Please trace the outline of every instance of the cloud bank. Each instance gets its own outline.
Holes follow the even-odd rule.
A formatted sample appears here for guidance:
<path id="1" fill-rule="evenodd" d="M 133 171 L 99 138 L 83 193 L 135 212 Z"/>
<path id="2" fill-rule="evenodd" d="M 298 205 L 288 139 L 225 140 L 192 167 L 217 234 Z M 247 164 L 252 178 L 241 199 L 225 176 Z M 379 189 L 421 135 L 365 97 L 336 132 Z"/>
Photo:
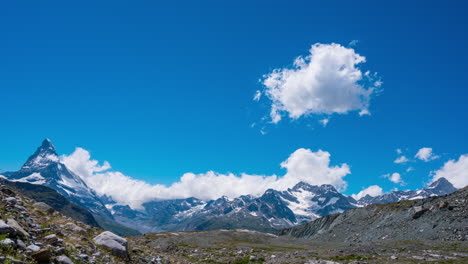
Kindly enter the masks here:
<path id="1" fill-rule="evenodd" d="M 382 83 L 375 74 L 364 72 L 357 66 L 367 61 L 365 57 L 357 54 L 353 48 L 344 47 L 338 44 L 322 44 L 318 43 L 311 46 L 310 54 L 305 57 L 301 56 L 295 59 L 292 68 L 286 68 L 276 69 L 264 76 L 263 83 L 265 88 L 264 93 L 271 102 L 270 118 L 272 123 L 278 123 L 286 113 L 290 118 L 295 119 L 312 114 L 324 115 L 339 114 L 345 114 L 351 111 L 359 111 L 360 115 L 370 114 L 368 109 L 371 97 Z M 257 100 L 261 97 L 256 95 L 254 99 Z"/>
<path id="2" fill-rule="evenodd" d="M 450 181 L 456 188 L 462 188 L 468 185 L 468 153 L 460 156 L 458 160 L 450 160 L 445 163 L 442 168 L 434 172 L 432 182 L 436 181 L 438 179 L 443 177 Z"/>
<path id="3" fill-rule="evenodd" d="M 71 170 L 81 177 L 86 183 L 91 188 L 100 196 L 107 195 L 119 204 L 128 205 L 135 209 L 139 209 L 143 203 L 153 200 L 159 200 L 194 197 L 205 200 L 216 199 L 224 195 L 232 198 L 249 194 L 256 196 L 263 194 L 268 189 L 286 190 L 301 181 L 316 185 L 331 184 L 341 190 L 345 190 L 347 183 L 342 179 L 351 172 L 347 164 L 342 164 L 338 166 L 330 166 L 330 153 L 320 150 L 314 152 L 309 149 L 299 149 L 292 153 L 285 161 L 281 163 L 281 167 L 286 169 L 286 173 L 282 176 L 249 175 L 244 173 L 239 175 L 230 174 L 222 174 L 211 171 L 199 174 L 185 173 L 179 181 L 168 187 L 163 185 L 152 185 L 140 180 L 135 179 L 116 171 L 112 171 L 109 163 L 105 162 L 101 166 L 97 160 L 92 160 L 89 152 L 83 148 L 78 148 L 70 155 L 64 155 L 60 157 L 62 162 Z"/>

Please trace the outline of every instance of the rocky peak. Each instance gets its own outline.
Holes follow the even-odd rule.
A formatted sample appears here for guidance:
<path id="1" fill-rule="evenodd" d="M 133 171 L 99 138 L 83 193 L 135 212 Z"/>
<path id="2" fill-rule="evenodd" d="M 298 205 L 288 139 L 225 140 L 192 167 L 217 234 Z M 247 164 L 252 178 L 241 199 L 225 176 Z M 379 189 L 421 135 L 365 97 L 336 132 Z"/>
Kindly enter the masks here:
<path id="1" fill-rule="evenodd" d="M 302 181 L 298 183 L 289 191 L 293 191 L 295 192 L 305 190 L 303 191 L 313 192 L 311 193 L 321 194 L 329 192 L 333 192 L 337 193 L 338 192 L 333 185 L 328 184 L 324 184 L 319 186 L 315 185 L 312 185 L 308 183 Z"/>
<path id="2" fill-rule="evenodd" d="M 58 155 L 54 146 L 50 140 L 49 139 L 45 139 L 40 147 L 38 147 L 34 154 L 30 156 L 26 162 L 21 169 L 43 168 L 48 166 L 51 164 L 58 163 L 59 161 Z"/>
<path id="3" fill-rule="evenodd" d="M 457 190 L 446 178 L 442 177 L 430 184 L 428 187 L 424 188 L 425 190 L 430 191 L 434 194 L 441 195 L 447 194 L 453 192 Z"/>

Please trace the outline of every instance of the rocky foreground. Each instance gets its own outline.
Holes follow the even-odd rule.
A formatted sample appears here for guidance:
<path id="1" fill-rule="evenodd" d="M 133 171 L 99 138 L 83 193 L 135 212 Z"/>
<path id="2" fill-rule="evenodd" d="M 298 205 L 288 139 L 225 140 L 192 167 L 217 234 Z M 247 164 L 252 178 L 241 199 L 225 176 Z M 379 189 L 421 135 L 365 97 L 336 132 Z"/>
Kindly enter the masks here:
<path id="1" fill-rule="evenodd" d="M 383 240 L 376 242 L 350 243 L 337 242 L 321 242 L 244 230 L 225 230 L 190 232 L 174 232 L 156 233 L 124 238 L 104 230 L 84 224 L 61 214 L 45 203 L 23 196 L 21 191 L 11 186 L 0 186 L 0 263 L 59 263 L 63 264 L 80 263 L 153 263 L 157 264 L 174 263 L 295 263 L 415 263 L 431 262 L 438 263 L 461 263 L 468 262 L 468 241 L 405 241 Z"/>

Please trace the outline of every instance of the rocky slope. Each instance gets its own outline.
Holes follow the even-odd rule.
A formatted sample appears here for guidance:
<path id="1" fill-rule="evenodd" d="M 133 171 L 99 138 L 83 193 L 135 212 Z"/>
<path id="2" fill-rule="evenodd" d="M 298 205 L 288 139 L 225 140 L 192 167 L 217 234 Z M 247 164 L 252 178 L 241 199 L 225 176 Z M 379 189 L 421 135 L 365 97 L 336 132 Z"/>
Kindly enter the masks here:
<path id="1" fill-rule="evenodd" d="M 54 209 L 64 215 L 70 217 L 74 220 L 79 221 L 91 226 L 98 227 L 100 226 L 98 224 L 91 213 L 85 209 L 70 202 L 57 192 L 51 188 L 43 186 L 20 182 L 11 182 L 0 178 L 0 184 L 8 187 L 13 188 L 19 193 L 24 196 L 34 200 L 38 202 L 43 202 L 49 205 Z"/>
<path id="2" fill-rule="evenodd" d="M 284 235 L 321 241 L 337 241 L 358 242 L 392 240 L 435 240 L 468 241 L 468 187 L 464 188 L 446 196 L 432 197 L 420 200 L 409 200 L 397 203 L 381 204 L 375 204 L 362 208 L 352 209 L 340 214 L 326 216 L 309 223 L 280 231 L 278 235 Z"/>
<path id="3" fill-rule="evenodd" d="M 129 247 L 127 239 L 118 236 L 110 232 L 75 221 L 68 217 L 63 215 L 45 203 L 36 201 L 23 195 L 13 186 L 0 185 L 0 263 L 59 263 L 64 264 L 85 263 L 164 263 L 161 258 L 156 262 L 157 257 L 149 253 L 141 254 L 135 257 Z"/>

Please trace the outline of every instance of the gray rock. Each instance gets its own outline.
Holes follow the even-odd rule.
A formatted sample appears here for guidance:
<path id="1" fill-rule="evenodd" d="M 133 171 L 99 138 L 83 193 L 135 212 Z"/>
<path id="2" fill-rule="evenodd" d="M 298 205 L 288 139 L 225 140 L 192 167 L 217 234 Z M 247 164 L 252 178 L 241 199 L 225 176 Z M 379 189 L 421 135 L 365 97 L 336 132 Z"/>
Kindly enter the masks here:
<path id="1" fill-rule="evenodd" d="M 18 200 L 14 197 L 8 197 L 4 199 L 8 204 L 15 205 L 17 201 Z"/>
<path id="2" fill-rule="evenodd" d="M 71 259 L 64 255 L 60 255 L 62 256 L 57 257 L 57 259 L 56 259 L 59 264 L 73 264 L 73 261 L 72 263 Z"/>
<path id="3" fill-rule="evenodd" d="M 5 238 L 7 239 L 0 240 L 0 244 L 8 246 L 15 246 L 15 242 L 11 239 L 9 238 Z"/>
<path id="4" fill-rule="evenodd" d="M 61 248 L 57 248 L 55 251 L 55 252 L 57 255 L 61 255 L 65 253 L 65 248 L 63 247 L 59 247 Z"/>
<path id="5" fill-rule="evenodd" d="M 11 236 L 16 234 L 16 230 L 12 227 L 8 225 L 2 220 L 0 220 L 0 234 L 6 234 Z"/>
<path id="6" fill-rule="evenodd" d="M 36 209 L 37 209 L 46 213 L 52 214 L 55 210 L 47 204 L 43 202 L 38 202 L 33 205 Z"/>
<path id="7" fill-rule="evenodd" d="M 110 250 L 113 254 L 122 258 L 127 259 L 129 258 L 127 250 L 128 250 L 128 244 L 127 240 L 109 231 L 105 231 L 99 235 L 94 238 L 93 241 L 98 245 L 106 248 Z"/>
<path id="8" fill-rule="evenodd" d="M 421 206 L 415 206 L 412 208 L 414 212 L 413 217 L 413 219 L 416 219 L 423 215 L 428 209 L 426 209 Z"/>
<path id="9" fill-rule="evenodd" d="M 86 234 L 86 230 L 73 223 L 70 222 L 66 224 L 62 227 L 67 231 L 72 231 L 70 232 L 78 233 L 84 235 Z"/>
<path id="10" fill-rule="evenodd" d="M 26 245 L 25 244 L 22 240 L 18 239 L 17 240 L 16 242 L 18 247 L 22 249 L 26 249 Z"/>
<path id="11" fill-rule="evenodd" d="M 7 224 L 15 229 L 18 235 L 24 238 L 28 238 L 30 236 L 15 220 L 11 218 L 7 219 Z"/>
<path id="12" fill-rule="evenodd" d="M 32 252 L 36 252 L 40 250 L 40 247 L 36 245 L 30 245 L 26 248 L 28 249 L 32 251 Z"/>
<path id="13" fill-rule="evenodd" d="M 52 235 L 48 235 L 44 237 L 45 242 L 49 244 L 53 244 L 57 243 L 58 239 L 56 235 L 54 234 L 50 234 Z"/>

